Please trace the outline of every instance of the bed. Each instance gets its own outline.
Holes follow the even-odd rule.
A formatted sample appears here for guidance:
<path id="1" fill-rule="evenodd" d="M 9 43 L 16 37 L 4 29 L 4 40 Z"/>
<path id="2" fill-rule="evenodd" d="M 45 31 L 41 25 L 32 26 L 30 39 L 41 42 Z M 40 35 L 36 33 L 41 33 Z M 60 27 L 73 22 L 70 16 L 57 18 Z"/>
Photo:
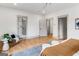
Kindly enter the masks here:
<path id="1" fill-rule="evenodd" d="M 78 50 L 79 52 L 79 40 L 74 39 L 70 39 L 68 40 L 60 41 L 62 42 L 52 40 L 47 42 L 48 43 L 44 43 L 34 46 L 33 46 L 29 48 L 24 49 L 18 52 L 16 52 L 10 55 L 15 56 L 70 56 L 74 55 L 75 57 L 75 55 L 79 54 Z M 51 43 L 52 43 L 52 44 L 51 45 Z M 78 54 L 76 54 L 76 53 L 77 53 Z"/>
<path id="2" fill-rule="evenodd" d="M 70 56 L 74 55 L 72 56 L 79 55 L 79 40 L 74 39 L 70 39 L 65 41 L 64 41 L 59 44 L 52 46 L 49 47 L 43 50 L 43 53 L 42 51 L 41 56 Z M 76 54 L 75 55 L 75 53 L 76 53 Z"/>

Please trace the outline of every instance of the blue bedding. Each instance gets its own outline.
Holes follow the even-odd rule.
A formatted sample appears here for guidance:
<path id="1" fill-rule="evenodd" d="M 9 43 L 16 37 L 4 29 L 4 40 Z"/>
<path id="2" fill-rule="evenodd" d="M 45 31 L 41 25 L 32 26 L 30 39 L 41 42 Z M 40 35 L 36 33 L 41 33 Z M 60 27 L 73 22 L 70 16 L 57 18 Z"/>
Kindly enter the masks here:
<path id="1" fill-rule="evenodd" d="M 11 56 L 40 56 L 40 53 L 42 49 L 42 45 L 37 45 L 39 46 L 35 46 L 24 50 L 20 52 L 15 53 Z"/>

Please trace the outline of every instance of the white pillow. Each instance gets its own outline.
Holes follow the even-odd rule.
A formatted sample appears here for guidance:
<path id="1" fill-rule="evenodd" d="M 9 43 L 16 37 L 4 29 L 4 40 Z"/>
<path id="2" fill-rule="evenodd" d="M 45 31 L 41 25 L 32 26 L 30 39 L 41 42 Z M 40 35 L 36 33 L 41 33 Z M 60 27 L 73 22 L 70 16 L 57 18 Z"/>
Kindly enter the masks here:
<path id="1" fill-rule="evenodd" d="M 52 46 L 59 44 L 59 41 L 55 40 L 52 40 L 51 43 Z"/>
<path id="2" fill-rule="evenodd" d="M 42 50 L 43 50 L 48 47 L 50 47 L 50 44 L 42 44 Z"/>
<path id="3" fill-rule="evenodd" d="M 45 48 L 53 46 L 59 44 L 59 41 L 53 40 L 51 41 L 51 45 L 49 44 L 42 44 L 42 50 L 46 49 Z"/>

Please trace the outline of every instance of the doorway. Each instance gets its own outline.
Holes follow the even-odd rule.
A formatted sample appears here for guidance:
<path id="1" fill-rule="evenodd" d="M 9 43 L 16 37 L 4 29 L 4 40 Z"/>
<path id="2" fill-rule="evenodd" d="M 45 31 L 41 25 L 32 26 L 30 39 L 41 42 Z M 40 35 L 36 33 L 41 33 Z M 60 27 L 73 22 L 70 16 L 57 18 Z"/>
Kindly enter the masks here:
<path id="1" fill-rule="evenodd" d="M 46 23 L 47 29 L 47 35 L 50 36 L 48 35 L 53 35 L 53 19 L 52 18 L 50 19 L 46 19 Z"/>
<path id="2" fill-rule="evenodd" d="M 58 20 L 58 39 L 64 39 L 62 40 L 67 39 L 67 16 L 63 16 L 65 17 L 59 17 Z"/>
<path id="3" fill-rule="evenodd" d="M 39 23 L 39 32 L 40 36 L 50 36 L 51 35 L 52 37 L 53 33 L 53 18 L 49 18 L 51 19 L 40 20 Z"/>

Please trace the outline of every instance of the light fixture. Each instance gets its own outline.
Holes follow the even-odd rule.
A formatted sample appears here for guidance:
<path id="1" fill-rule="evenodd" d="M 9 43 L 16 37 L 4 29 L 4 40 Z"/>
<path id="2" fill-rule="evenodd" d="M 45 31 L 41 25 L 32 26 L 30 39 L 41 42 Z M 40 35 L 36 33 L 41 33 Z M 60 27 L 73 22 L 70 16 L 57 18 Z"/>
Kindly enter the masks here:
<path id="1" fill-rule="evenodd" d="M 50 3 L 44 3 L 42 10 L 43 8 L 42 13 L 43 14 L 47 13 L 46 12 L 46 9 Z"/>
<path id="2" fill-rule="evenodd" d="M 47 8 L 52 4 L 50 3 L 44 3 L 42 7 L 41 14 L 42 12 L 42 19 L 45 20 L 46 18 Z"/>

